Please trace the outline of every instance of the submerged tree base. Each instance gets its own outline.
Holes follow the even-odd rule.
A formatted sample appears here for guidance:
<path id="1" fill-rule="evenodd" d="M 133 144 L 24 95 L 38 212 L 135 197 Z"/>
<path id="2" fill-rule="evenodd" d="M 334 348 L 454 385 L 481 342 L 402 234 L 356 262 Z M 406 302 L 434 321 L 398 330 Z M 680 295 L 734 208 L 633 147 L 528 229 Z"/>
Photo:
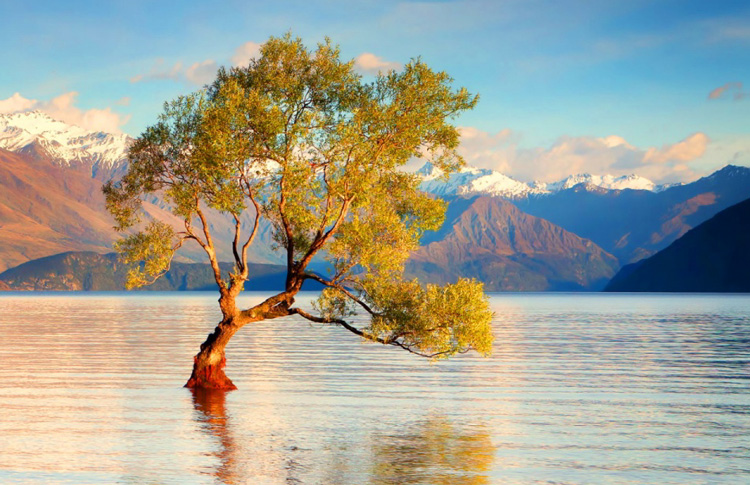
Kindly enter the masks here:
<path id="1" fill-rule="evenodd" d="M 236 390 L 237 388 L 229 378 L 225 374 L 223 369 L 226 365 L 226 358 L 222 358 L 220 362 L 216 364 L 204 365 L 200 365 L 197 356 L 194 361 L 193 371 L 190 378 L 184 387 L 194 389 L 209 389 L 229 391 L 230 390 Z"/>

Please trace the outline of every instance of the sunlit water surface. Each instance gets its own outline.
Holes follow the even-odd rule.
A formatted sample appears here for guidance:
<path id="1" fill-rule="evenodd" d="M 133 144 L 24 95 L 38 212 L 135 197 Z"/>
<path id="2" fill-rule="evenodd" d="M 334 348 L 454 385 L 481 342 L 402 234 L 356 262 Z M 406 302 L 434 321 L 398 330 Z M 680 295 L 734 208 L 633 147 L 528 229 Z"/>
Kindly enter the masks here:
<path id="1" fill-rule="evenodd" d="M 230 343 L 227 372 L 240 389 L 227 394 L 196 394 L 183 388 L 198 346 L 218 319 L 216 296 L 210 293 L 150 294 L 3 294 L 0 298 L 0 483 L 193 483 L 312 484 L 587 483 L 750 483 L 750 296 L 685 295 L 521 294 L 491 296 L 496 340 L 494 354 L 489 360 L 468 354 L 435 364 L 397 349 L 363 343 L 345 330 L 287 319 L 245 327 Z M 243 295 L 243 304 L 261 300 L 262 294 Z"/>

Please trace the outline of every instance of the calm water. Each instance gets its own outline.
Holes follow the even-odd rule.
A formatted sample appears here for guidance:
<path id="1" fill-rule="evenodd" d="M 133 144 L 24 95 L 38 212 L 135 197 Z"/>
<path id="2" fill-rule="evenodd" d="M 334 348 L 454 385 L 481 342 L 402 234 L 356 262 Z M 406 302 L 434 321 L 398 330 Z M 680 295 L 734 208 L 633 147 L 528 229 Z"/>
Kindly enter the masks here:
<path id="1" fill-rule="evenodd" d="M 214 294 L 4 294 L 0 298 L 0 483 L 126 483 L 391 484 L 684 483 L 750 483 L 750 296 L 672 295 L 666 296 L 513 294 L 494 296 L 496 350 L 490 360 L 467 355 L 434 365 L 399 350 L 361 342 L 346 331 L 292 319 L 245 327 L 230 343 L 227 373 L 241 389 L 227 394 L 194 395 L 183 388 L 197 347 L 219 318 Z M 246 304 L 261 299 L 261 295 L 244 295 Z"/>

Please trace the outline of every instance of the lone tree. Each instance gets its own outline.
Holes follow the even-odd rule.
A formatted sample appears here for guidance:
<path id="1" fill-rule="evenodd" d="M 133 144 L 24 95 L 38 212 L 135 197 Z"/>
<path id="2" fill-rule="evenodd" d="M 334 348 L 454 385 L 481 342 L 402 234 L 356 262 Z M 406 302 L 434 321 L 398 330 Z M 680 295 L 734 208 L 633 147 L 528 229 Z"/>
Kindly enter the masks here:
<path id="1" fill-rule="evenodd" d="M 269 39 L 248 66 L 219 70 L 216 81 L 202 90 L 167 103 L 157 123 L 146 129 L 130 148 L 128 174 L 104 187 L 108 207 L 120 232 L 135 226 L 143 229 L 115 243 L 125 262 L 134 263 L 128 278 L 129 288 L 150 284 L 166 272 L 175 253 L 186 241 L 199 244 L 208 256 L 218 288 L 222 319 L 200 347 L 187 388 L 236 389 L 224 373 L 226 345 L 234 334 L 248 323 L 297 315 L 313 322 L 337 325 L 369 341 L 395 346 L 426 357 L 443 358 L 473 349 L 486 355 L 491 349 L 490 309 L 481 284 L 469 279 L 441 287 L 402 279 L 403 265 L 425 230 L 436 230 L 442 223 L 446 204 L 419 191 L 417 177 L 400 169 L 412 157 L 424 157 L 450 174 L 464 163 L 456 151 L 460 135 L 448 120 L 475 105 L 477 98 L 464 88 L 452 89 L 452 79 L 444 72 L 435 72 L 418 59 L 365 83 L 351 62 L 341 61 L 339 49 L 327 40 L 312 51 L 290 35 Z M 248 256 L 263 218 L 269 223 L 276 246 L 286 254 L 286 289 L 249 309 L 239 308 L 235 302 L 249 276 Z M 213 217 L 230 217 L 234 222 L 233 271 L 222 275 L 210 228 Z M 162 196 L 182 223 L 179 228 L 157 221 L 139 225 L 142 200 Z M 293 305 L 304 281 L 313 279 L 325 286 L 310 312 Z M 314 257 L 325 259 L 331 269 L 326 277 L 307 269 Z M 353 314 L 365 315 L 367 324 L 357 326 Z M 248 213 L 253 224 L 241 223 Z"/>

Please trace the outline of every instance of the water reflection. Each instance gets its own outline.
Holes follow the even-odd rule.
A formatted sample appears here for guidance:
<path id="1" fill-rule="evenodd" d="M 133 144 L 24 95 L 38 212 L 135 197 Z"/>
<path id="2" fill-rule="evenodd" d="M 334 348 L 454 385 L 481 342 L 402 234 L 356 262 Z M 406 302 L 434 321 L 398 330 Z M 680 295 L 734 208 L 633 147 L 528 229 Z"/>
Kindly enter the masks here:
<path id="1" fill-rule="evenodd" d="M 497 344 L 491 360 L 469 355 L 432 365 L 396 350 L 366 344 L 334 327 L 314 327 L 295 319 L 264 322 L 235 337 L 228 352 L 230 374 L 241 390 L 230 393 L 193 393 L 182 388 L 195 350 L 217 319 L 215 295 L 0 295 L 0 330 L 4 340 L 0 365 L 0 483 L 242 483 L 263 484 L 510 483 L 750 483 L 750 296 L 493 295 Z"/>
<path id="2" fill-rule="evenodd" d="M 374 431 L 365 441 L 370 443 L 369 449 L 365 448 L 363 454 L 351 453 L 344 442 L 332 447 L 327 463 L 322 463 L 326 480 L 335 483 L 365 482 L 378 485 L 391 484 L 429 483 L 437 485 L 455 484 L 482 485 L 491 483 L 488 473 L 493 467 L 495 450 L 490 431 L 486 425 L 460 425 L 443 416 L 430 416 L 405 426 L 394 428 L 391 432 Z M 210 454 L 218 461 L 211 473 L 217 482 L 225 484 L 251 483 L 255 477 L 248 473 L 247 464 L 270 458 L 267 454 L 254 452 L 239 445 L 236 438 L 243 430 L 231 420 L 224 391 L 191 389 L 195 418 L 201 433 L 215 442 L 217 450 Z M 279 451 L 286 470 L 286 483 L 305 483 L 314 477 L 305 476 L 310 467 L 303 450 L 294 445 Z"/>
<path id="3" fill-rule="evenodd" d="M 196 420 L 199 424 L 202 431 L 218 441 L 218 451 L 214 453 L 219 462 L 214 474 L 220 483 L 230 484 L 245 483 L 244 477 L 239 476 L 237 465 L 237 448 L 230 424 L 226 409 L 226 392 L 219 390 L 190 389 L 193 399 L 193 405 L 196 411 Z"/>
<path id="4" fill-rule="evenodd" d="M 399 484 L 428 483 L 439 485 L 459 483 L 463 484 L 482 485 L 491 483 L 488 474 L 492 468 L 495 451 L 490 432 L 485 426 L 465 427 L 454 424 L 444 416 L 434 416 L 391 433 L 378 433 L 373 436 L 372 453 L 373 466 L 370 484 Z"/>

